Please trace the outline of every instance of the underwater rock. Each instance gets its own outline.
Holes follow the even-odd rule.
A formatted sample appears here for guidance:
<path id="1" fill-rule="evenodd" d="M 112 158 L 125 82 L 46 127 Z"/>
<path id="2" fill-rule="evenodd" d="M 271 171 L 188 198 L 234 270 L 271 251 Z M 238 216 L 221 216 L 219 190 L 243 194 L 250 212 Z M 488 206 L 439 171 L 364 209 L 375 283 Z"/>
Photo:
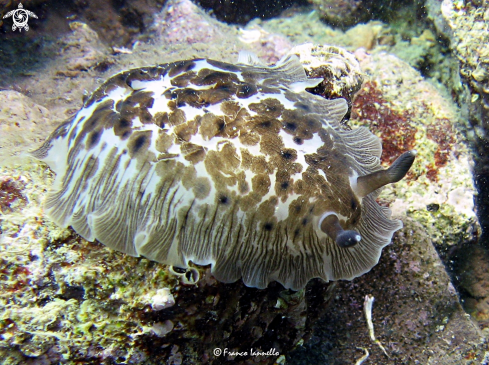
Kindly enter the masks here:
<path id="1" fill-rule="evenodd" d="M 368 10 L 368 4 L 363 0 L 308 0 L 319 14 L 322 19 L 334 26 L 343 27 L 347 27 L 370 20 L 371 15 Z"/>
<path id="2" fill-rule="evenodd" d="M 287 357 L 287 364 L 294 365 L 305 364 L 354 364 L 363 354 L 362 347 L 369 351 L 368 363 L 389 365 L 406 364 L 462 365 L 482 364 L 487 346 L 482 332 L 461 307 L 457 293 L 432 243 L 430 236 L 421 225 L 409 217 L 404 220 L 404 228 L 394 236 L 393 243 L 387 247 L 379 263 L 370 273 L 350 282 L 339 282 L 335 299 L 332 303 L 325 318 L 319 321 L 310 342 L 300 347 Z M 384 347 L 388 356 L 371 340 L 363 312 L 363 302 L 366 295 L 375 296 L 372 313 L 373 324 L 376 337 Z"/>
<path id="3" fill-rule="evenodd" d="M 368 125 L 382 140 L 385 153 L 382 158 L 384 163 L 390 164 L 397 154 L 405 149 L 416 148 L 419 156 L 409 174 L 412 180 L 406 180 L 397 186 L 395 194 L 391 193 L 388 186 L 383 193 L 395 215 L 408 214 L 422 224 L 430 235 L 435 244 L 446 249 L 474 238 L 480 228 L 473 207 L 473 194 L 475 190 L 471 174 L 471 159 L 470 151 L 461 132 L 462 120 L 460 113 L 452 101 L 432 84 L 424 80 L 420 73 L 395 56 L 383 53 L 370 55 L 360 51 L 356 53 L 363 71 L 370 76 L 353 99 L 351 125 Z M 430 209 L 434 205 L 438 209 Z"/>
<path id="4" fill-rule="evenodd" d="M 292 47 L 292 43 L 287 40 L 284 36 L 274 33 L 270 33 L 258 25 L 255 24 L 238 30 L 240 31 L 239 40 L 250 47 L 257 55 L 260 59 L 269 64 L 275 63 L 287 53 Z"/>
<path id="5" fill-rule="evenodd" d="M 214 16 L 220 21 L 235 24 L 245 24 L 255 18 L 270 18 L 277 15 L 283 10 L 292 6 L 296 3 L 300 3 L 304 0 L 289 0 L 273 1 L 251 0 L 197 0 L 197 3 Z"/>
<path id="6" fill-rule="evenodd" d="M 304 66 L 307 75 L 311 78 L 322 78 L 323 80 L 320 84 L 308 90 L 314 94 L 319 95 L 327 99 L 344 98 L 350 106 L 355 93 L 361 88 L 363 81 L 363 74 L 358 61 L 353 54 L 338 47 L 323 45 L 315 45 L 309 43 L 300 46 L 296 46 L 289 51 L 289 54 L 295 54 L 299 56 L 301 62 Z"/>
<path id="7" fill-rule="evenodd" d="M 439 32 L 449 39 L 451 48 L 459 63 L 460 76 L 454 77 L 453 83 L 462 81 L 463 85 L 459 93 L 454 96 L 467 116 L 464 120 L 467 131 L 466 135 L 474 149 L 473 157 L 475 162 L 473 170 L 475 184 L 478 191 L 475 198 L 478 214 L 482 228 L 482 236 L 479 243 L 485 248 L 484 256 L 488 257 L 489 247 L 489 60 L 489 34 L 486 29 L 489 21 L 489 3 L 485 1 L 470 1 L 464 2 L 445 0 L 441 2 L 429 0 L 427 3 L 430 14 Z M 460 282 L 464 293 L 469 293 L 468 299 L 471 303 L 469 310 L 487 326 L 487 319 L 489 315 L 487 304 L 489 297 L 486 293 L 473 297 L 472 281 L 466 278 Z M 466 266 L 469 260 L 462 254 L 462 261 L 457 265 Z M 479 272 L 478 277 L 481 282 L 488 282 L 488 274 L 483 277 Z M 484 261 L 477 252 L 475 260 Z"/>
<path id="8" fill-rule="evenodd" d="M 86 24 L 79 22 L 72 22 L 69 24 L 72 31 L 65 39 L 62 54 L 68 61 L 66 65 L 67 72 L 67 76 L 74 76 L 77 71 L 87 71 L 87 70 L 95 67 L 105 61 L 108 50 L 106 46 L 100 41 L 97 33 Z M 62 75 L 63 70 L 58 73 Z"/>
<path id="9" fill-rule="evenodd" d="M 236 29 L 226 26 L 210 16 L 206 12 L 189 0 L 168 0 L 161 12 L 155 15 L 154 23 L 151 30 L 158 36 L 161 42 L 173 44 L 184 44 L 188 47 L 189 44 L 200 43 L 210 44 L 214 42 L 219 42 L 232 35 L 236 35 Z"/>
<path id="10" fill-rule="evenodd" d="M 17 91 L 9 90 L 0 90 L 0 121 L 0 165 L 11 165 L 19 161 L 31 146 L 41 140 L 45 139 L 46 129 L 50 129 L 56 124 L 52 122 L 49 111 L 44 107 L 35 103 L 33 100 Z"/>

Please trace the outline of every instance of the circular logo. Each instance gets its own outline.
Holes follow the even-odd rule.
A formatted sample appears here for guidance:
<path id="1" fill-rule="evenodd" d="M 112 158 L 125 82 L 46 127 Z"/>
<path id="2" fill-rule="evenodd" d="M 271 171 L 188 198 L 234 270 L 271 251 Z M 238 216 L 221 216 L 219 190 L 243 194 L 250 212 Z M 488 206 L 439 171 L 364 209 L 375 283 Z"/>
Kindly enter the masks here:
<path id="1" fill-rule="evenodd" d="M 9 12 L 3 17 L 4 19 L 12 16 L 13 22 L 12 30 L 14 31 L 18 28 L 20 32 L 21 31 L 23 27 L 27 32 L 29 29 L 29 27 L 27 23 L 28 21 L 29 16 L 31 16 L 35 18 L 37 18 L 37 16 L 32 12 L 24 9 L 22 4 L 21 3 L 18 5 L 18 9 Z"/>
<path id="2" fill-rule="evenodd" d="M 214 355 L 216 356 L 220 356 L 222 354 L 222 350 L 219 348 L 215 348 L 213 351 Z"/>

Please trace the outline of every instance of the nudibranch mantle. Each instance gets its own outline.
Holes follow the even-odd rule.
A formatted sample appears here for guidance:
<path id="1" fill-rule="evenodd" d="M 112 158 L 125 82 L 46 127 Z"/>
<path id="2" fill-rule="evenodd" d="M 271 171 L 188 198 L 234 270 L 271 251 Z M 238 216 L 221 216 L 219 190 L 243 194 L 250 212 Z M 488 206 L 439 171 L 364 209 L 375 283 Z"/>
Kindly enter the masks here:
<path id="1" fill-rule="evenodd" d="M 182 268 L 188 267 L 189 260 L 198 265 L 212 265 L 212 273 L 220 281 L 233 282 L 241 278 L 247 286 L 263 288 L 274 280 L 291 289 L 301 289 L 312 277 L 326 280 L 352 279 L 367 272 L 378 262 L 382 248 L 389 243 L 394 232 L 402 227 L 400 220 L 391 220 L 389 210 L 378 205 L 375 200 L 380 187 L 403 177 L 414 160 L 415 151 L 405 153 L 386 171 L 380 165 L 381 145 L 379 139 L 365 127 L 349 130 L 339 124 L 347 111 L 345 99 L 327 100 L 304 90 L 318 84 L 322 79 L 308 79 L 296 55 L 285 57 L 274 66 L 265 66 L 253 54 L 241 53 L 237 65 L 206 59 L 197 59 L 129 70 L 113 76 L 96 90 L 74 117 L 57 128 L 33 156 L 46 162 L 57 176 L 46 202 L 46 212 L 59 226 L 72 226 L 76 232 L 89 241 L 97 240 L 116 250 Z"/>

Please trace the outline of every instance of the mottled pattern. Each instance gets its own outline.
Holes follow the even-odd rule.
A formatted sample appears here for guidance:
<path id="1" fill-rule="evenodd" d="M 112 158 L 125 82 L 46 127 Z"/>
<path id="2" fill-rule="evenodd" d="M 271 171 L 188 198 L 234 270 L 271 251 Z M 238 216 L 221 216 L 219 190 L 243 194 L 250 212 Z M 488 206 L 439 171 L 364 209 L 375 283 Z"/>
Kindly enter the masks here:
<path id="1" fill-rule="evenodd" d="M 273 67 L 258 65 L 251 56 L 247 64 L 233 65 L 211 60 L 198 59 L 130 70 L 114 76 L 95 91 L 75 117 L 58 128 L 34 155 L 47 163 L 58 176 L 47 200 L 46 211 L 59 225 L 72 227 L 88 241 L 97 240 L 113 248 L 135 256 L 142 255 L 152 260 L 185 268 L 189 261 L 202 265 L 212 264 L 212 273 L 221 281 L 232 282 L 242 277 L 246 285 L 262 288 L 275 279 L 290 289 L 302 288 L 313 276 L 327 280 L 351 279 L 370 270 L 378 261 L 382 248 L 390 242 L 393 232 L 401 227 L 400 221 L 388 219 L 388 210 L 375 203 L 376 192 L 359 199 L 351 187 L 357 177 L 379 170 L 380 141 L 366 129 L 346 130 L 339 124 L 348 107 L 343 99 L 327 100 L 304 91 L 322 80 L 308 80 L 296 57 L 289 57 Z M 342 249 L 319 229 L 320 218 L 327 212 L 333 212 L 340 218 L 343 228 L 357 230 L 363 238 L 357 246 Z"/>

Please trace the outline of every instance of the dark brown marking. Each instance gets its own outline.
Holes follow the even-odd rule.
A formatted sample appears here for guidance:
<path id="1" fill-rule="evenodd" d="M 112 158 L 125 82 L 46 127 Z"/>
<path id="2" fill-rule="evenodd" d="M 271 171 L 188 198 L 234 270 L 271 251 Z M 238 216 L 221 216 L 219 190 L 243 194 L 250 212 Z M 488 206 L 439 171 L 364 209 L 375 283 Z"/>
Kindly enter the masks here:
<path id="1" fill-rule="evenodd" d="M 132 121 L 124 118 L 121 118 L 114 122 L 114 134 L 117 136 L 126 138 L 132 131 Z"/>
<path id="2" fill-rule="evenodd" d="M 238 66 L 231 64 L 213 60 L 209 59 L 206 62 L 213 66 L 220 69 L 231 72 L 236 72 L 240 71 L 241 68 Z"/>
<path id="3" fill-rule="evenodd" d="M 168 75 L 172 78 L 181 73 L 185 73 L 191 70 L 195 67 L 195 61 L 198 61 L 198 59 L 194 60 L 189 60 L 176 62 L 169 64 L 169 70 Z"/>
<path id="4" fill-rule="evenodd" d="M 154 117 L 154 124 L 160 128 L 164 129 L 169 122 L 168 113 L 166 112 L 157 112 Z"/>
<path id="5" fill-rule="evenodd" d="M 100 140 L 100 139 L 102 132 L 101 130 L 95 130 L 91 132 L 88 137 L 86 147 L 88 149 L 90 149 L 97 145 Z"/>
<path id="6" fill-rule="evenodd" d="M 190 71 L 192 72 L 187 72 L 171 79 L 171 85 L 178 88 L 183 88 L 188 87 L 189 84 L 191 79 L 192 79 L 196 76 L 196 72 Z"/>
<path id="7" fill-rule="evenodd" d="M 169 124 L 173 126 L 179 125 L 184 123 L 186 122 L 186 118 L 185 113 L 181 110 L 177 109 L 169 114 Z"/>
<path id="8" fill-rule="evenodd" d="M 248 98 L 254 95 L 258 92 L 257 88 L 254 84 L 248 83 L 246 84 L 242 84 L 237 88 L 236 95 L 239 98 Z"/>
<path id="9" fill-rule="evenodd" d="M 128 140 L 127 145 L 128 150 L 129 154 L 132 158 L 136 158 L 139 156 L 145 156 L 148 150 L 151 141 L 152 131 L 135 131 Z"/>
<path id="10" fill-rule="evenodd" d="M 270 118 L 279 118 L 284 110 L 284 106 L 276 99 L 270 98 L 266 98 L 268 99 L 261 100 L 260 103 L 253 103 L 249 105 L 249 109 L 257 113 L 262 116 L 266 116 Z"/>

